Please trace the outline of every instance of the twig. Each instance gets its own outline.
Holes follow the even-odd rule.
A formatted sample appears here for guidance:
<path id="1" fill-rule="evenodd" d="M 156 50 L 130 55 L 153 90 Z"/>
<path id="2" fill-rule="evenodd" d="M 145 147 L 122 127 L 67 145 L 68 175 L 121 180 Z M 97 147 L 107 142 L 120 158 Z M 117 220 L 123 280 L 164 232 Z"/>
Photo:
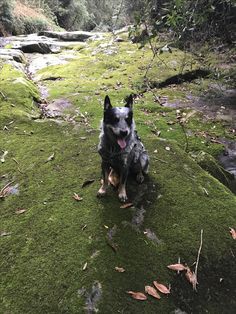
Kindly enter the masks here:
<path id="1" fill-rule="evenodd" d="M 168 164 L 168 162 L 159 158 L 155 157 L 152 158 L 154 159 L 164 163 Z"/>
<path id="2" fill-rule="evenodd" d="M 197 278 L 198 265 L 201 251 L 203 242 L 203 229 L 201 229 L 201 237 L 200 244 L 198 252 L 196 264 L 194 274 L 195 272 L 196 280 Z"/>
<path id="3" fill-rule="evenodd" d="M 0 198 L 2 198 L 6 197 L 8 193 L 10 188 L 9 189 L 10 185 L 15 181 L 12 181 L 8 183 L 0 190 Z"/>
<path id="4" fill-rule="evenodd" d="M 8 99 L 7 98 L 1 90 L 0 93 L 4 100 Z"/>

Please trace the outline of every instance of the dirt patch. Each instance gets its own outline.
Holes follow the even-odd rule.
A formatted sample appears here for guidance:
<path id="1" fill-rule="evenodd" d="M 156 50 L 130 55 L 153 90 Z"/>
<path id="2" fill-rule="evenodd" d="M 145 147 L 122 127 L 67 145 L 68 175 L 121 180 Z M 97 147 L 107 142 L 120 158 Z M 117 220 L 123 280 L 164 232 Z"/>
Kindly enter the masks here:
<path id="1" fill-rule="evenodd" d="M 45 20 L 45 16 L 41 13 L 39 8 L 35 8 L 31 7 L 25 5 L 19 1 L 16 1 L 14 7 L 14 15 L 18 17 L 27 17 L 36 18 L 44 18 Z"/>

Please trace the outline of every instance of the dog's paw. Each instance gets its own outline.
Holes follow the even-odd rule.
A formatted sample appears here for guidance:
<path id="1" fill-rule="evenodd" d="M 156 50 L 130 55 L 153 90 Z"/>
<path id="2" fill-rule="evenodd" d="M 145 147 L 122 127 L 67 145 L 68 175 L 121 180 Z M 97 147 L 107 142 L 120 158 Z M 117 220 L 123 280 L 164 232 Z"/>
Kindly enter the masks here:
<path id="1" fill-rule="evenodd" d="M 97 193 L 97 197 L 104 197 L 106 194 L 106 188 L 105 190 L 102 186 L 98 191 Z"/>
<path id="2" fill-rule="evenodd" d="M 143 183 L 144 179 L 144 177 L 142 173 L 138 173 L 136 177 L 137 184 L 138 183 L 140 184 Z"/>
<path id="3" fill-rule="evenodd" d="M 128 201 L 128 198 L 126 194 L 122 193 L 121 192 L 118 196 L 120 201 L 123 203 L 124 203 Z"/>

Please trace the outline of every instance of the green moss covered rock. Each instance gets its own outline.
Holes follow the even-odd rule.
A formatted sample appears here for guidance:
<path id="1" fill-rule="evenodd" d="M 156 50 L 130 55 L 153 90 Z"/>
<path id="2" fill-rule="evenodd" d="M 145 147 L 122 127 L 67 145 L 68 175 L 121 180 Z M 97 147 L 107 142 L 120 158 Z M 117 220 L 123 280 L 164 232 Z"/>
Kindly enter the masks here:
<path id="1" fill-rule="evenodd" d="M 70 101 L 75 109 L 58 119 L 31 119 L 30 116 L 40 113 L 34 102 L 40 98 L 37 88 L 23 75 L 8 65 L 4 66 L 0 76 L 0 89 L 5 96 L 1 99 L 0 134 L 0 150 L 9 152 L 0 166 L 0 191 L 10 183 L 11 190 L 0 201 L 1 282 L 0 289 L 2 313 L 92 313 L 98 311 L 105 314 L 116 313 L 195 313 L 225 313 L 226 306 L 232 312 L 236 308 L 235 297 L 235 244 L 229 232 L 229 227 L 235 228 L 236 214 L 236 197 L 230 190 L 202 168 L 184 151 L 185 135 L 176 120 L 176 110 L 162 107 L 153 102 L 152 93 L 148 93 L 138 101 L 134 109 L 138 131 L 150 155 L 150 172 L 144 183 L 139 186 L 130 179 L 128 183 L 128 195 L 133 204 L 131 208 L 121 208 L 116 193 L 112 188 L 104 199 L 97 199 L 96 194 L 100 184 L 100 160 L 97 151 L 99 121 L 103 113 L 102 103 L 105 94 L 109 94 L 114 104 L 121 105 L 124 96 L 131 92 L 137 92 L 142 73 L 140 66 L 146 64 L 151 53 L 148 49 L 143 51 L 128 43 L 116 43 L 112 50 L 117 52 L 112 55 L 107 54 L 107 44 L 94 42 L 78 52 L 76 58 L 66 64 L 47 67 L 36 74 L 38 81 L 54 76 L 61 79 L 43 81 L 50 93 L 48 101 L 64 98 Z M 214 143 L 205 143 L 203 137 L 197 135 L 201 128 L 208 127 L 208 132 L 222 133 L 222 126 L 203 123 L 200 116 L 195 116 L 185 125 L 188 130 L 195 130 L 189 136 L 191 151 L 203 147 L 210 151 L 218 151 Z M 152 285 L 153 280 L 171 286 L 171 292 L 168 297 L 162 294 L 160 301 L 150 297 L 145 301 L 133 300 L 127 291 L 144 291 L 145 285 Z M 202 246 L 199 258 L 197 291 L 194 291 L 183 272 L 179 274 L 168 269 L 168 265 L 180 262 L 194 270 L 200 245 L 201 230 L 203 230 Z M 83 199 L 77 202 L 74 198 L 74 192 Z M 126 269 L 123 273 L 116 271 L 116 266 Z M 90 184 L 83 187 L 83 183 L 89 180 Z M 161 131 L 161 139 L 157 135 L 157 130 Z"/>

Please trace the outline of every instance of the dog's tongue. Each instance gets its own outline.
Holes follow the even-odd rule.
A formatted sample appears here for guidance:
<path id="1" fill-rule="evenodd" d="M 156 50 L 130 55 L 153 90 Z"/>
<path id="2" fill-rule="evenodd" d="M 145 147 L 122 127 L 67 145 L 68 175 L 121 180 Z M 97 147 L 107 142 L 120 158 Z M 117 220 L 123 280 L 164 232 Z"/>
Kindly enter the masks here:
<path id="1" fill-rule="evenodd" d="M 126 146 L 126 141 L 123 139 L 119 138 L 118 140 L 117 138 L 117 142 L 121 149 L 124 149 Z"/>

